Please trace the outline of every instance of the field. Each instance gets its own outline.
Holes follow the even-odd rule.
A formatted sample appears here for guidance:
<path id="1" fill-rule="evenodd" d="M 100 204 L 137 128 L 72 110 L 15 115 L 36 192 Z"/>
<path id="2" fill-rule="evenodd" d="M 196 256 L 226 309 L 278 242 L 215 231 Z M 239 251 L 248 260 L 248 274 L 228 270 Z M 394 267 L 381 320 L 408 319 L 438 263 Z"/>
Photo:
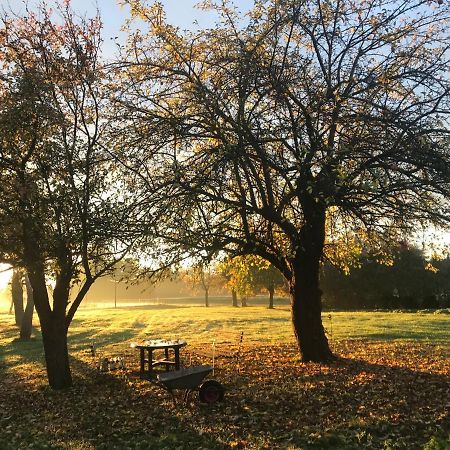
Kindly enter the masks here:
<path id="1" fill-rule="evenodd" d="M 323 318 L 333 350 L 341 357 L 337 362 L 327 365 L 301 363 L 294 343 L 288 306 L 282 305 L 271 311 L 260 303 L 243 309 L 220 305 L 208 308 L 190 305 L 186 301 L 181 305 L 169 304 L 80 310 L 69 332 L 69 343 L 75 386 L 70 391 L 54 392 L 47 388 L 39 333 L 32 342 L 18 342 L 12 316 L 0 313 L 0 449 L 34 448 L 39 449 L 228 449 L 232 448 L 303 449 L 449 449 L 449 410 L 450 315 L 425 313 L 353 312 L 326 312 Z M 204 406 L 194 397 L 191 403 L 175 407 L 165 391 L 138 376 L 138 355 L 129 343 L 144 338 L 185 338 L 189 344 L 183 351 L 185 364 L 210 363 L 207 356 L 213 339 L 224 330 L 244 331 L 244 344 L 240 359 L 218 356 L 216 376 L 227 388 L 225 400 L 212 406 Z M 127 365 L 125 370 L 99 373 L 88 349 L 93 341 L 98 347 L 101 356 L 123 356 Z"/>

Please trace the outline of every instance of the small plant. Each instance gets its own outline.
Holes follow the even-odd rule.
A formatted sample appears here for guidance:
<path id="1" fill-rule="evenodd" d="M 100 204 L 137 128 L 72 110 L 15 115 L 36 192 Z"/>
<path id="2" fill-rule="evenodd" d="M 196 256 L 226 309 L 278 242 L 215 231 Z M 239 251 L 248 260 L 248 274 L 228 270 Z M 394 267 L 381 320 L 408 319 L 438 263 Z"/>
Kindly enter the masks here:
<path id="1" fill-rule="evenodd" d="M 423 450 L 446 450 L 450 449 L 450 438 L 446 440 L 434 436 L 424 445 Z"/>

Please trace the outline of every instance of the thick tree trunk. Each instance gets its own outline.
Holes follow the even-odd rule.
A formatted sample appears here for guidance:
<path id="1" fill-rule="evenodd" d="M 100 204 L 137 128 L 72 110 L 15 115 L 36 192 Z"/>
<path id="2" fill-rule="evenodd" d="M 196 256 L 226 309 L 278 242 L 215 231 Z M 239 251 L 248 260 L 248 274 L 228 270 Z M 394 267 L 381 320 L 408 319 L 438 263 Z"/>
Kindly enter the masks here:
<path id="1" fill-rule="evenodd" d="M 272 285 L 268 287 L 269 295 L 269 309 L 273 309 L 274 307 L 274 286 Z"/>
<path id="2" fill-rule="evenodd" d="M 232 296 L 232 306 L 234 307 L 238 307 L 238 299 L 236 291 L 233 288 L 231 292 Z"/>
<path id="3" fill-rule="evenodd" d="M 23 299 L 22 275 L 19 270 L 14 270 L 12 276 L 11 287 L 12 303 L 14 304 L 15 320 L 16 325 L 20 327 L 21 325 L 24 313 Z"/>
<path id="4" fill-rule="evenodd" d="M 25 275 L 25 280 L 27 296 L 27 301 L 25 311 L 22 320 L 20 332 L 20 340 L 30 340 L 32 331 L 32 321 L 34 309 L 34 304 L 33 291 L 29 279 L 28 274 Z"/>
<path id="5" fill-rule="evenodd" d="M 292 278 L 290 281 L 291 311 L 294 330 L 299 346 L 303 361 L 326 362 L 335 359 L 330 349 L 322 322 L 321 313 L 322 309 L 321 298 L 322 293 L 319 287 L 320 262 L 322 256 L 325 237 L 325 209 L 311 202 L 304 205 L 305 223 L 300 232 L 300 240 L 295 257 L 291 261 Z"/>
<path id="6" fill-rule="evenodd" d="M 67 343 L 67 330 L 64 322 L 53 317 L 47 325 L 42 327 L 42 334 L 44 347 L 48 381 L 51 388 L 57 390 L 68 388 L 72 386 L 72 380 L 69 362 Z"/>
<path id="7" fill-rule="evenodd" d="M 37 313 L 39 317 L 44 348 L 48 381 L 51 388 L 57 390 L 72 387 L 72 380 L 69 362 L 67 343 L 68 320 L 66 316 L 70 284 L 70 271 L 66 271 L 61 275 L 57 277 L 53 294 L 53 310 L 51 308 L 45 280 L 45 270 L 43 253 L 39 245 L 39 235 L 31 216 L 26 216 L 22 226 L 24 250 L 24 258 L 29 278 L 33 291 L 33 298 Z"/>
<path id="8" fill-rule="evenodd" d="M 290 288 L 291 296 L 291 312 L 295 335 L 300 349 L 303 361 L 307 362 L 311 361 L 316 362 L 327 362 L 335 358 L 331 352 L 322 322 L 321 313 L 322 309 L 321 302 L 321 292 L 314 280 L 310 278 L 306 280 L 299 273 L 296 278 L 291 284 Z M 306 267 L 303 264 L 301 271 Z"/>
<path id="9" fill-rule="evenodd" d="M 72 380 L 69 362 L 67 343 L 67 320 L 63 303 L 60 298 L 58 302 L 54 301 L 54 307 L 53 312 L 50 308 L 46 286 L 44 273 L 42 269 L 29 273 L 30 280 L 33 291 L 33 296 L 36 309 L 40 321 L 45 357 L 48 381 L 51 388 L 57 390 L 68 388 L 72 386 Z"/>
<path id="10" fill-rule="evenodd" d="M 205 289 L 205 307 L 209 307 L 209 289 Z"/>

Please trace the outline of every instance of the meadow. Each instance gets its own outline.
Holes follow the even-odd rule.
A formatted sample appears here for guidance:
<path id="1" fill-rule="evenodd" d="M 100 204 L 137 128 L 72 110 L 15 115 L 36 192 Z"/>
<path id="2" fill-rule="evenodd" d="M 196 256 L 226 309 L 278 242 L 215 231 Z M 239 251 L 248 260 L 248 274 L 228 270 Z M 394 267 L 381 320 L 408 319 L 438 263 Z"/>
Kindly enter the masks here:
<path id="1" fill-rule="evenodd" d="M 34 339 L 29 342 L 16 341 L 18 333 L 11 315 L 0 313 L 0 450 L 24 448 L 89 450 L 98 449 L 228 449 L 232 448 L 271 449 L 449 449 L 449 422 L 448 409 L 450 346 L 450 314 L 423 312 L 324 312 L 323 320 L 332 348 L 340 359 L 328 365 L 302 363 L 295 345 L 288 306 L 280 301 L 274 310 L 267 309 L 264 302 L 255 301 L 248 308 L 232 308 L 219 300 L 208 309 L 185 300 L 178 303 L 80 309 L 69 331 L 69 348 L 75 386 L 69 391 L 55 392 L 47 388 L 41 343 L 36 323 Z M 183 338 L 188 342 L 182 353 L 184 364 L 210 363 L 208 352 L 214 339 L 231 330 L 245 332 L 239 360 L 218 354 L 215 378 L 226 386 L 225 401 L 210 406 L 201 404 L 194 396 L 190 403 L 175 407 L 166 391 L 138 376 L 138 353 L 129 344 L 143 339 L 164 338 Z M 96 370 L 98 356 L 122 356 L 127 368 L 105 373 Z M 98 349 L 97 357 L 92 357 L 88 347 L 94 342 Z"/>

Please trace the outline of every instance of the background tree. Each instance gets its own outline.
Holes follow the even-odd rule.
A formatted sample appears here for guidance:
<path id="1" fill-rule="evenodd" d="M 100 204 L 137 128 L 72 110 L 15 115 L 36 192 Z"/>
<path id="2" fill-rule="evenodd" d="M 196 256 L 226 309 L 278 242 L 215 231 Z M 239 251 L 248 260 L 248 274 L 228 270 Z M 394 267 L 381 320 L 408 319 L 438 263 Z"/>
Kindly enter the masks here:
<path id="1" fill-rule="evenodd" d="M 224 273 L 227 280 L 226 286 L 232 291 L 233 306 L 238 306 L 237 304 L 238 296 L 241 300 L 241 306 L 246 308 L 247 304 L 248 298 L 254 294 L 257 288 L 253 275 L 254 267 L 253 269 L 255 257 L 247 255 L 248 256 L 243 256 L 225 259 L 219 266 L 222 273 Z"/>
<path id="2" fill-rule="evenodd" d="M 445 305 L 439 303 L 439 296 L 443 297 L 447 291 L 446 285 L 441 282 L 445 278 L 440 273 L 441 269 L 445 270 L 445 259 L 428 261 L 425 257 L 424 251 L 416 247 L 404 243 L 399 246 L 390 250 L 390 260 L 386 259 L 385 255 L 380 255 L 372 249 L 366 249 L 347 273 L 331 264 L 325 264 L 323 268 L 321 278 L 325 299 L 325 303 L 328 308 L 370 309 L 383 308 L 389 309 L 404 308 L 416 309 L 421 308 L 434 308 Z"/>
<path id="3" fill-rule="evenodd" d="M 25 274 L 24 279 L 26 288 L 27 300 L 25 310 L 24 312 L 20 329 L 20 340 L 30 340 L 32 332 L 32 322 L 34 309 L 34 305 L 33 290 L 31 284 L 29 280 L 28 274 Z"/>
<path id="4" fill-rule="evenodd" d="M 210 263 L 200 262 L 183 272 L 182 278 L 192 286 L 197 289 L 199 286 L 204 293 L 205 307 L 209 307 L 209 296 L 210 290 L 213 285 L 218 284 L 218 275 L 213 268 Z"/>
<path id="5" fill-rule="evenodd" d="M 21 327 L 22 321 L 24 315 L 23 298 L 23 286 L 22 282 L 23 274 L 20 269 L 14 269 L 11 280 L 11 289 L 12 305 L 14 310 L 15 318 L 15 322 L 17 326 Z"/>
<path id="6" fill-rule="evenodd" d="M 333 357 L 322 326 L 319 272 L 328 230 L 350 229 L 364 234 L 369 241 L 374 234 L 381 234 L 390 241 L 411 230 L 417 221 L 446 226 L 448 221 L 449 155 L 448 151 L 449 77 L 449 3 L 420 0 L 406 1 L 277 1 L 257 2 L 244 21 L 230 2 L 204 2 L 203 7 L 217 10 L 221 21 L 212 29 L 184 33 L 167 23 L 160 3 L 145 8 L 139 1 L 130 1 L 132 14 L 150 26 L 147 34 L 143 26 L 130 37 L 128 58 L 123 64 L 127 95 L 119 99 L 128 111 L 137 150 L 160 152 L 165 156 L 168 177 L 173 177 L 166 197 L 179 201 L 177 215 L 186 225 L 173 228 L 165 239 L 212 252 L 224 249 L 233 255 L 256 254 L 270 262 L 284 275 L 290 286 L 293 327 L 304 361 L 326 361 Z"/>
<path id="7" fill-rule="evenodd" d="M 262 288 L 268 291 L 269 295 L 269 302 L 268 306 L 270 310 L 274 308 L 274 296 L 276 289 L 282 288 L 286 288 L 286 281 L 281 273 L 275 266 L 260 258 L 256 258 L 251 269 L 251 277 L 256 288 Z"/>

